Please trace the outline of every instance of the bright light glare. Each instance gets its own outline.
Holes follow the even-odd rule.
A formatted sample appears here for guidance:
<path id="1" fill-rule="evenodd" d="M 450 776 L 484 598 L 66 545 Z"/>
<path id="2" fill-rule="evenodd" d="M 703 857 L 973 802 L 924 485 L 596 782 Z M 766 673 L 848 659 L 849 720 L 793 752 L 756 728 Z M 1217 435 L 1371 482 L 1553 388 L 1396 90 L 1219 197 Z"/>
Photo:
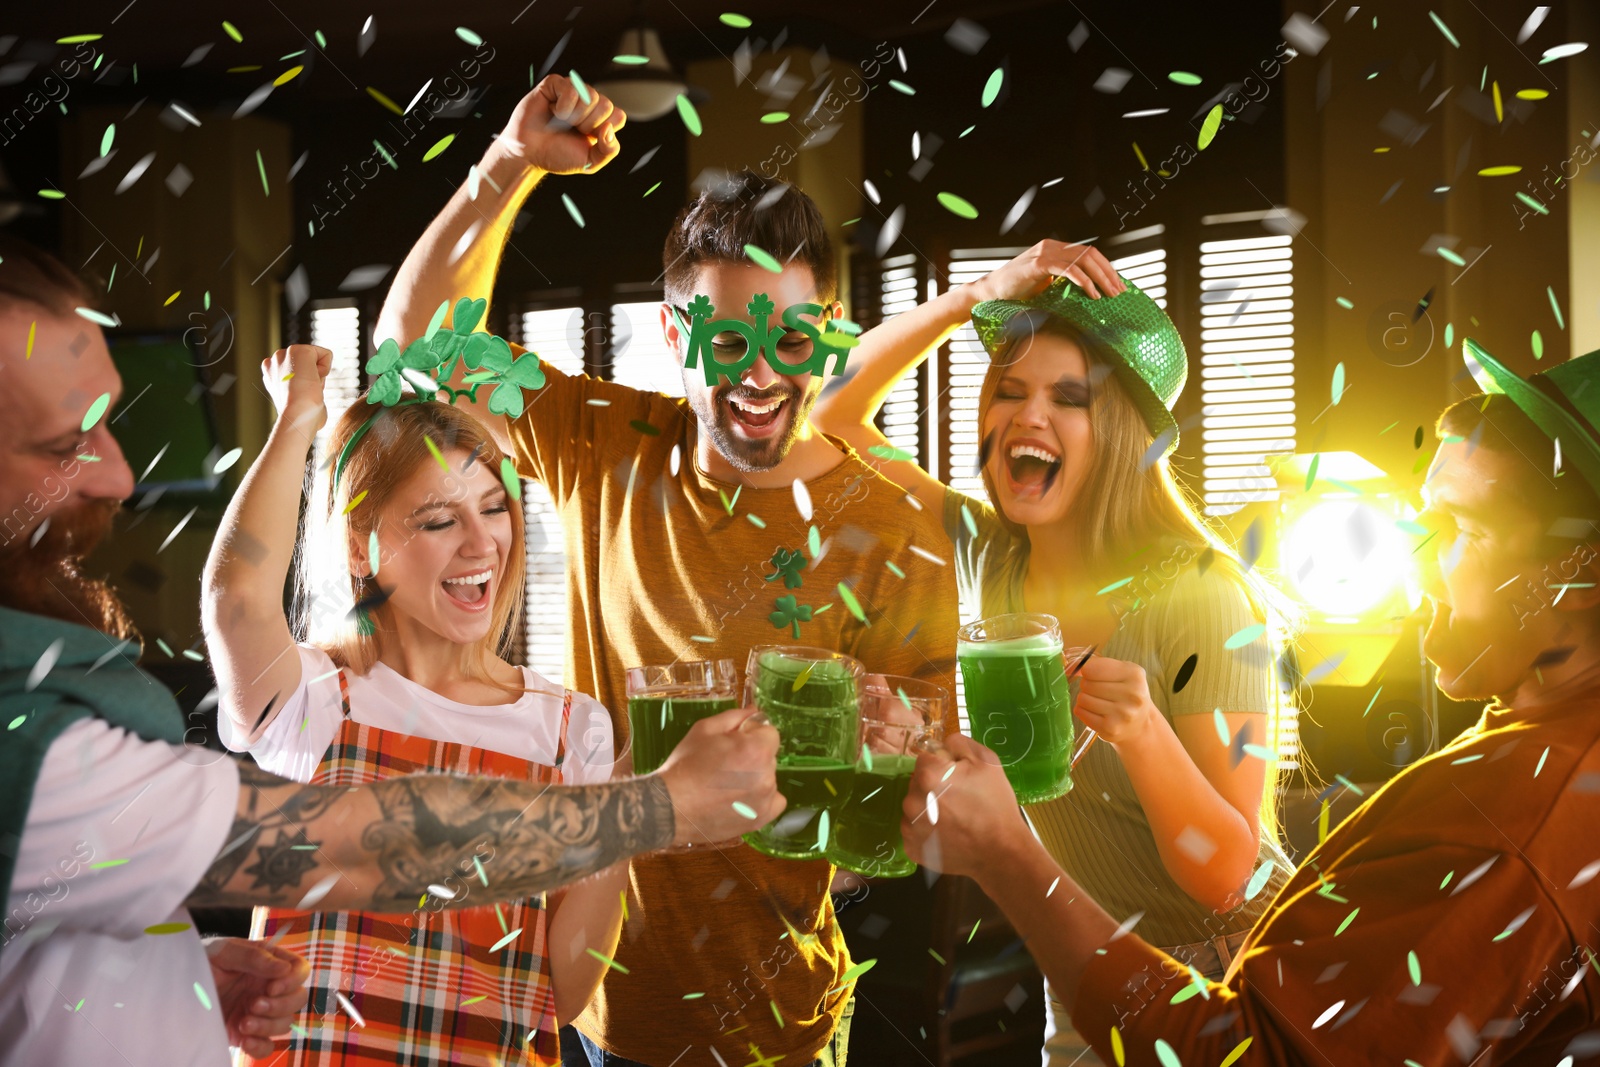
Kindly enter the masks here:
<path id="1" fill-rule="evenodd" d="M 1361 500 L 1329 500 L 1311 507 L 1290 526 L 1281 551 L 1282 574 L 1291 582 L 1297 595 L 1314 609 L 1326 615 L 1358 616 L 1387 601 L 1405 582 L 1412 549 L 1403 533 L 1394 524 L 1394 516 Z"/>

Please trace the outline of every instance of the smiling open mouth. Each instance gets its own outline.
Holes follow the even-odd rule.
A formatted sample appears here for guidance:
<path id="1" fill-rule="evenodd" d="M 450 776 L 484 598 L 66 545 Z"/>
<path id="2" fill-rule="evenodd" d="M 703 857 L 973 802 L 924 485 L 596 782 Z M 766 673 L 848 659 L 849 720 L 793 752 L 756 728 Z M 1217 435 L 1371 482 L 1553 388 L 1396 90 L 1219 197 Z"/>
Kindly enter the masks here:
<path id="1" fill-rule="evenodd" d="M 778 424 L 790 399 L 786 394 L 753 397 L 730 394 L 722 398 L 729 410 L 733 423 L 740 427 L 747 435 L 756 437 L 765 436 Z"/>
<path id="2" fill-rule="evenodd" d="M 486 570 L 481 572 L 443 580 L 442 584 L 447 594 L 453 599 L 465 605 L 479 605 L 488 595 L 489 587 L 493 577 L 493 570 Z"/>
<path id="3" fill-rule="evenodd" d="M 1010 446 L 1006 460 L 1008 473 L 1015 488 L 1041 493 L 1050 487 L 1061 468 L 1061 457 L 1046 449 L 1032 444 L 1018 444 Z"/>

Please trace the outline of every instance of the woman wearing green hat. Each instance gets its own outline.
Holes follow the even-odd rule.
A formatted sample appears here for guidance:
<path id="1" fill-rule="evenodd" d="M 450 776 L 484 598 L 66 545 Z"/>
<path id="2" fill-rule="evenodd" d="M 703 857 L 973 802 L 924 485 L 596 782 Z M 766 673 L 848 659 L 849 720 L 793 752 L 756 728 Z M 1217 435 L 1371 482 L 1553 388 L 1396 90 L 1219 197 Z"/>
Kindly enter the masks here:
<path id="1" fill-rule="evenodd" d="M 1092 744 L 1074 770 L 1074 789 L 1061 799 L 1026 808 L 1031 822 L 1056 861 L 1118 920 L 1137 919 L 1139 934 L 1206 975 L 1220 978 L 1245 934 L 1293 869 L 1278 844 L 1273 804 L 1276 769 L 1258 754 L 1276 751 L 1281 691 L 1274 673 L 1273 639 L 1286 625 L 1281 598 L 1247 568 L 1198 514 L 1172 476 L 1167 458 L 1179 433 L 1170 409 L 1187 375 L 1187 356 L 1171 320 L 1147 295 L 1122 280 L 1098 250 L 1047 240 L 976 282 L 957 288 L 874 329 L 852 353 L 853 376 L 818 402 L 812 422 L 862 450 L 888 444 L 872 420 L 894 385 L 970 316 L 992 360 L 980 391 L 981 474 L 991 505 L 949 488 L 909 461 L 888 461 L 882 472 L 945 515 L 964 603 L 984 616 L 1032 610 L 1057 616 L 1066 645 L 1098 649 L 1080 671 L 1075 716 L 1107 744 Z M 1045 1064 L 1097 1063 L 1052 995 Z"/>

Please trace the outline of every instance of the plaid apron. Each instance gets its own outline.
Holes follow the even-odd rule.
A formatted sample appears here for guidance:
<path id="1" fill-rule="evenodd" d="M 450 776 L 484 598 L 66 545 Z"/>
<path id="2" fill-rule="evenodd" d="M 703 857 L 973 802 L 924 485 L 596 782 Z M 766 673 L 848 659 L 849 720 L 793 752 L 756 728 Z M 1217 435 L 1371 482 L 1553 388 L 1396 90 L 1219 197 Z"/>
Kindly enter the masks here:
<path id="1" fill-rule="evenodd" d="M 439 911 L 436 898 L 409 915 L 359 912 L 307 912 L 257 907 L 251 936 L 300 952 L 311 964 L 308 1004 L 297 1016 L 295 1033 L 266 1060 L 245 1063 L 363 1067 L 380 1064 L 548 1067 L 561 1061 L 546 940 L 546 909 L 543 895 L 512 904 Z M 352 719 L 346 674 L 339 671 L 343 722 L 312 780 L 313 784 L 353 786 L 419 772 L 441 772 L 559 784 L 573 693 L 565 691 L 555 767 L 455 743 L 424 739 L 359 723 Z M 482 887 L 477 874 L 471 870 L 451 884 L 453 889 Z"/>

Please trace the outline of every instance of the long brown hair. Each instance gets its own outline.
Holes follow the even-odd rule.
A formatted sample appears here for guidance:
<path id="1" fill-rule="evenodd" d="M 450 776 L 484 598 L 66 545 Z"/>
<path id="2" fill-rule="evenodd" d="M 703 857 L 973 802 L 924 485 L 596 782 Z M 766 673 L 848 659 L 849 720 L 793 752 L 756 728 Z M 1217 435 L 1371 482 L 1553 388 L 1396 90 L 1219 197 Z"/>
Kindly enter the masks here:
<path id="1" fill-rule="evenodd" d="M 978 422 L 980 433 L 986 433 L 987 419 L 1002 376 L 1023 353 L 1025 339 L 1043 333 L 1074 342 L 1086 357 L 1091 384 L 1090 421 L 1095 443 L 1088 476 L 1071 505 L 1077 543 L 1092 587 L 1119 579 L 1132 547 L 1155 544 L 1165 554 L 1185 547 L 1197 555 L 1210 550 L 1213 569 L 1242 589 L 1254 612 L 1268 624 L 1269 669 L 1273 676 L 1275 711 L 1268 717 L 1266 747 L 1276 754 L 1283 732 L 1282 681 L 1276 669 L 1280 653 L 1291 641 L 1302 615 L 1294 603 L 1253 568 L 1246 566 L 1223 533 L 1201 514 L 1189 492 L 1175 480 L 1166 456 L 1145 463 L 1155 437 L 1118 376 L 1127 369 L 1097 341 L 1059 318 L 1050 315 L 1030 331 L 1013 333 L 993 354 L 979 393 Z M 1278 771 L 1275 766 L 1265 785 L 1260 816 L 1263 833 L 1277 834 L 1276 796 Z M 1023 555 L 1020 572 L 1026 574 L 1026 558 L 1032 547 L 1028 528 L 1009 519 L 997 505 L 995 514 L 1015 538 Z M 1000 500 L 987 462 L 982 463 L 981 478 L 992 502 Z"/>
<path id="2" fill-rule="evenodd" d="M 459 448 L 472 454 L 472 462 L 496 471 L 505 457 L 485 428 L 470 415 L 441 402 L 406 403 L 388 409 L 369 406 L 362 398 L 347 408 L 328 436 L 324 461 L 315 473 L 304 535 L 297 544 L 297 591 L 295 611 L 298 632 L 325 651 L 340 666 L 364 675 L 378 660 L 377 633 L 364 633 L 353 606 L 380 594 L 377 581 L 351 573 L 351 557 L 361 557 L 385 507 L 400 486 L 424 464 L 435 463 L 429 441 L 443 454 Z M 463 648 L 462 667 L 467 676 L 505 690 L 491 675 L 487 665 L 489 655 L 510 656 L 516 615 L 523 602 L 525 560 L 523 523 L 513 507 L 511 515 L 512 540 L 501 580 L 495 583 L 490 630 L 484 639 Z M 352 437 L 376 411 L 374 423 L 352 449 L 334 486 L 330 470 Z M 385 604 L 369 610 L 375 629 L 392 631 Z M 450 493 L 465 492 L 465 478 L 451 470 Z"/>

